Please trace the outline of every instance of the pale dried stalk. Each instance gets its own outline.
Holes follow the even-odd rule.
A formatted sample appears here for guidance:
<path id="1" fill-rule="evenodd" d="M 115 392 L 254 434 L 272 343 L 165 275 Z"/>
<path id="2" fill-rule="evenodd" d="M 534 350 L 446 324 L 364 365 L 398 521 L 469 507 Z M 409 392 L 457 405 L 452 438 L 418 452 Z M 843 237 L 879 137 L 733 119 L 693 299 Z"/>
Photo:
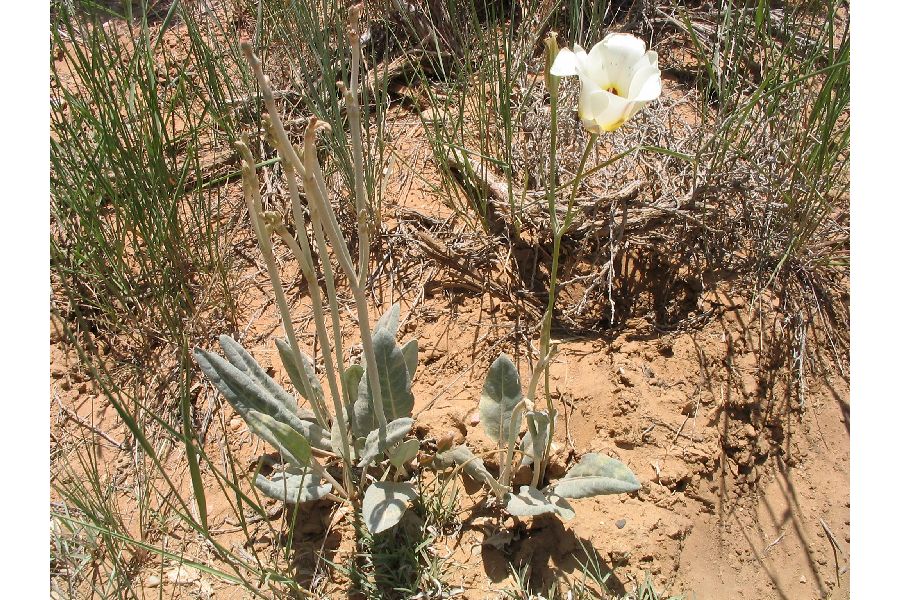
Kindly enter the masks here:
<path id="1" fill-rule="evenodd" d="M 304 139 L 303 155 L 305 168 L 304 187 L 310 200 L 311 215 L 314 220 L 319 216 L 319 221 L 333 247 L 336 258 L 347 276 L 349 286 L 356 302 L 362 343 L 372 397 L 381 436 L 386 436 L 386 421 L 381 393 L 380 379 L 372 339 L 365 291 L 356 275 L 346 243 L 337 224 L 335 216 L 325 192 L 324 179 L 315 151 L 315 132 L 319 124 L 314 116 L 308 125 Z M 320 124 L 327 128 L 327 123 Z"/>
<path id="2" fill-rule="evenodd" d="M 367 373 L 374 406 L 381 436 L 385 437 L 387 423 L 381 394 L 380 379 L 371 336 L 366 296 L 352 262 L 346 242 L 338 225 L 336 217 L 328 199 L 323 176 L 315 150 L 315 132 L 318 127 L 329 127 L 325 123 L 319 123 L 315 117 L 310 119 L 304 137 L 302 160 L 290 142 L 279 115 L 277 109 L 269 80 L 262 71 L 261 64 L 247 41 L 240 44 L 259 82 L 269 114 L 271 132 L 283 155 L 283 163 L 291 163 L 295 172 L 300 175 L 306 193 L 315 230 L 318 223 L 332 245 L 332 250 L 345 273 L 356 302 Z M 301 230 L 302 210 L 299 206 L 299 194 L 291 195 L 295 219 L 300 216 L 296 229 Z M 323 256 L 327 253 L 327 246 L 320 246 Z"/>
<path id="3" fill-rule="evenodd" d="M 245 141 L 235 143 L 236 148 L 242 157 L 242 173 L 243 187 L 252 226 L 259 242 L 273 288 L 287 339 L 302 374 L 301 382 L 306 396 L 318 422 L 324 427 L 329 423 L 326 413 L 316 400 L 309 382 L 306 378 L 298 343 L 280 276 L 275 260 L 270 237 L 262 220 L 262 209 L 258 179 L 255 173 L 255 162 Z"/>
<path id="4" fill-rule="evenodd" d="M 369 216 L 362 148 L 361 119 L 360 106 L 358 100 L 358 82 L 360 67 L 360 40 L 358 24 L 360 13 L 360 5 L 355 5 L 349 9 L 351 26 L 348 34 L 351 47 L 351 77 L 349 90 L 344 89 L 343 94 L 346 102 L 350 131 L 351 146 L 354 172 L 354 186 L 359 246 L 359 280 L 365 283 L 367 279 L 370 243 L 369 236 Z M 380 216 L 376 216 L 376 226 L 380 221 Z"/>
<path id="5" fill-rule="evenodd" d="M 327 261 L 323 261 L 330 304 L 332 308 L 331 315 L 335 347 L 334 354 L 336 358 L 337 376 L 335 374 L 335 364 L 325 322 L 323 306 L 312 259 L 311 247 L 306 230 L 306 224 L 301 207 L 295 165 L 289 160 L 283 160 L 283 165 L 290 195 L 298 241 L 288 233 L 286 227 L 280 223 L 275 227 L 275 231 L 289 247 L 300 265 L 302 273 L 307 282 L 312 303 L 317 335 L 323 353 L 325 370 L 337 419 L 337 424 L 341 437 L 342 453 L 346 461 L 350 460 L 350 432 L 345 418 L 346 392 L 343 385 L 338 388 L 337 379 L 344 381 L 344 366 L 339 324 L 334 308 L 335 302 L 333 274 Z M 278 137 L 274 135 L 273 121 L 270 115 L 265 121 L 267 128 L 281 156 L 285 157 L 290 154 L 282 150 Z M 344 475 L 345 483 L 351 492 L 355 491 L 349 471 L 345 470 Z"/>

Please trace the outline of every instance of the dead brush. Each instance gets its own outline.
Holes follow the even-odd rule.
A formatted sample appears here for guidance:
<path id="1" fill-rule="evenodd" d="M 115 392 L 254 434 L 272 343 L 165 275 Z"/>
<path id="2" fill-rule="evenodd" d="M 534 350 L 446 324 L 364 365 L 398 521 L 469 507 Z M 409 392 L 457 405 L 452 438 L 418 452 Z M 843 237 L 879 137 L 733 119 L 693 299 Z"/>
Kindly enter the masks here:
<path id="1" fill-rule="evenodd" d="M 624 24 L 608 13 L 575 19 L 565 37 L 576 42 L 583 32 L 640 25 L 652 31 L 668 75 L 663 98 L 636 117 L 637 126 L 621 129 L 603 139 L 596 155 L 589 156 L 576 197 L 575 221 L 562 240 L 557 324 L 570 332 L 597 332 L 621 326 L 631 315 L 648 314 L 652 325 L 663 331 L 695 322 L 702 316 L 699 299 L 720 273 L 739 273 L 752 295 L 768 288 L 800 289 L 818 313 L 840 296 L 840 285 L 846 276 L 848 237 L 846 215 L 849 154 L 849 40 L 841 1 L 826 1 L 795 7 L 738 7 L 727 1 L 704 7 L 662 2 L 647 3 Z M 463 220 L 520 249 L 511 256 L 521 296 L 546 300 L 550 276 L 551 230 L 546 198 L 551 183 L 568 194 L 586 137 L 571 110 L 558 111 L 554 177 L 546 149 L 551 137 L 548 90 L 539 76 L 542 58 L 527 51 L 531 39 L 548 24 L 506 16 L 512 25 L 502 30 L 484 26 L 460 63 L 465 66 L 458 86 L 421 81 L 433 106 L 422 116 L 436 160 L 443 170 L 445 196 Z M 578 85 L 564 81 L 560 88 L 560 106 L 573 106 Z M 835 327 L 846 321 L 846 303 L 838 303 L 835 314 L 821 314 Z M 539 14 L 539 3 L 526 4 L 524 14 Z"/>

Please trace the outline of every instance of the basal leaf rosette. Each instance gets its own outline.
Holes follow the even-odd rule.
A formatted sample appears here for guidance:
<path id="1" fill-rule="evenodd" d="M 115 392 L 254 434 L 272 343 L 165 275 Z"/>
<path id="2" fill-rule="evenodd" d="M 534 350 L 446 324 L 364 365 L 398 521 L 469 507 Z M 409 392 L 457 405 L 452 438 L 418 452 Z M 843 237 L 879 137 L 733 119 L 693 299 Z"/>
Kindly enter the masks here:
<path id="1" fill-rule="evenodd" d="M 633 35 L 613 33 L 595 45 L 587 53 L 580 45 L 574 44 L 574 51 L 567 49 L 560 50 L 550 70 L 551 75 L 561 77 L 578 75 L 581 83 L 579 102 L 579 116 L 585 129 L 592 133 L 609 132 L 618 128 L 650 102 L 658 98 L 661 93 L 661 76 L 658 66 L 658 57 L 655 51 L 647 51 L 643 41 Z"/>

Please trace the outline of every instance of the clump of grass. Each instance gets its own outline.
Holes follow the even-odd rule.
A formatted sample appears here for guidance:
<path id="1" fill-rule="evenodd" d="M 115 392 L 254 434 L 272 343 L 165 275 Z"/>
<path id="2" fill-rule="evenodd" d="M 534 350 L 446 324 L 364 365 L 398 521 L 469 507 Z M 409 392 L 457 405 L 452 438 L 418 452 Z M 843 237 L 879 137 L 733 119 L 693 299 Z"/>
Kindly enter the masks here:
<path id="1" fill-rule="evenodd" d="M 762 299 L 766 294 L 780 299 L 779 317 L 786 332 L 785 341 L 793 357 L 790 366 L 798 398 L 803 406 L 808 355 L 816 350 L 806 342 L 812 322 L 823 323 L 827 339 L 826 350 L 831 352 L 838 368 L 842 370 L 848 359 L 849 307 L 844 297 L 849 271 L 849 125 L 850 63 L 849 19 L 844 3 L 832 0 L 776 7 L 772 2 L 760 2 L 754 7 L 741 7 L 723 2 L 713 14 L 682 10 L 676 14 L 701 65 L 699 114 L 710 126 L 700 129 L 695 154 L 692 201 L 708 220 L 733 236 L 705 235 L 702 241 L 708 254 L 717 255 L 746 277 L 754 293 L 754 309 L 765 310 Z"/>
<path id="2" fill-rule="evenodd" d="M 60 294 L 55 305 L 65 314 L 76 311 L 92 331 L 112 346 L 121 334 L 138 356 L 161 344 L 182 344 L 188 321 L 203 301 L 198 296 L 198 279 L 206 279 L 206 289 L 211 294 L 217 284 L 225 308 L 232 303 L 227 277 L 227 258 L 220 244 L 219 218 L 221 197 L 204 189 L 201 150 L 211 134 L 206 123 L 206 102 L 199 96 L 189 74 L 190 62 L 178 60 L 145 23 L 119 27 L 99 21 L 61 3 L 52 24 L 51 78 L 54 91 L 51 113 L 51 259 Z"/>
<path id="3" fill-rule="evenodd" d="M 723 4 L 719 10 L 720 24 L 714 35 L 704 36 L 690 24 L 691 13 L 681 13 L 704 71 L 701 115 L 712 124 L 698 144 L 695 189 L 723 189 L 735 201 L 750 233 L 765 285 L 785 267 L 824 266 L 833 259 L 841 263 L 841 253 L 826 255 L 846 241 L 827 222 L 838 200 L 847 193 L 849 182 L 849 47 L 848 22 L 840 23 L 841 2 L 825 1 L 779 8 L 762 1 L 754 10 Z M 815 245 L 830 240 L 833 244 Z"/>
<path id="4" fill-rule="evenodd" d="M 659 50 L 666 79 L 662 99 L 637 118 L 636 124 L 605 138 L 599 156 L 591 158 L 577 198 L 578 218 L 563 241 L 558 324 L 571 331 L 615 327 L 645 303 L 661 329 L 677 327 L 699 316 L 692 300 L 714 272 L 736 271 L 756 294 L 774 287 L 805 307 L 804 324 L 834 304 L 848 265 L 847 203 L 849 152 L 849 43 L 846 14 L 841 1 L 826 0 L 798 5 L 720 2 L 711 7 L 661 2 L 636 4 L 626 11 L 613 3 L 562 2 L 548 10 L 540 3 L 457 3 L 454 8 L 467 16 L 471 41 L 453 61 L 453 75 L 445 81 L 430 80 L 422 70 L 419 80 L 431 106 L 420 115 L 442 173 L 442 193 L 463 224 L 546 255 L 552 219 L 546 212 L 546 189 L 569 185 L 586 138 L 569 111 L 559 110 L 556 160 L 549 159 L 549 99 L 541 78 L 541 55 L 535 43 L 548 29 L 559 29 L 561 45 L 591 44 L 610 31 L 638 31 Z M 645 300 L 627 297 L 628 262 L 653 267 L 661 277 Z M 534 265 L 517 264 L 523 295 L 544 295 L 549 267 L 519 248 Z M 575 106 L 578 84 L 562 84 L 560 106 Z M 824 316 L 846 330 L 846 310 L 840 307 Z M 801 296 L 817 298 L 811 307 Z"/>
<path id="5" fill-rule="evenodd" d="M 369 598 L 388 600 L 415 597 L 439 597 L 448 591 L 446 561 L 435 548 L 447 530 L 452 528 L 459 500 L 454 490 L 448 489 L 448 482 L 437 478 L 426 484 L 420 479 L 418 488 L 419 496 L 406 519 L 396 528 L 374 536 L 358 523 L 356 532 L 358 542 L 355 558 L 342 564 L 329 562 L 330 566 L 350 579 L 355 591 Z"/>
<path id="6" fill-rule="evenodd" d="M 511 586 L 502 591 L 504 597 L 514 600 L 684 600 L 684 596 L 674 596 L 658 592 L 650 574 L 645 572 L 643 580 L 634 582 L 631 591 L 625 591 L 619 587 L 619 591 L 614 590 L 610 584 L 614 572 L 600 567 L 600 562 L 594 550 L 583 545 L 581 551 L 586 558 L 579 561 L 580 575 L 573 581 L 568 581 L 561 578 L 551 581 L 549 585 L 537 586 L 533 583 L 529 566 L 525 565 L 510 569 Z"/>
<path id="7" fill-rule="evenodd" d="M 211 485 L 223 491 L 248 538 L 248 520 L 266 516 L 259 499 L 241 492 L 248 475 L 231 456 L 226 437 L 220 464 L 205 453 L 204 442 L 215 410 L 196 406 L 195 374 L 189 351 L 212 323 L 236 320 L 231 263 L 226 247 L 225 190 L 220 185 L 235 175 L 227 170 L 234 157 L 230 145 L 255 106 L 245 100 L 257 90 L 235 59 L 238 31 L 227 17 L 174 1 L 162 21 L 151 22 L 152 11 L 142 10 L 117 16 L 88 2 L 61 2 L 53 5 L 51 72 L 54 94 L 51 112 L 52 268 L 55 314 L 67 324 L 66 343 L 77 351 L 83 368 L 124 424 L 126 438 L 114 452 L 129 458 L 118 473 L 97 453 L 106 442 L 96 432 L 76 443 L 69 439 L 53 464 L 53 493 L 59 504 L 51 513 L 67 528 L 92 533 L 90 564 L 80 561 L 76 543 L 57 543 L 55 561 L 64 566 L 73 586 L 103 581 L 104 589 L 92 588 L 97 597 L 123 597 L 134 593 L 137 564 L 129 557 L 191 563 L 265 598 L 300 588 L 288 577 L 284 554 L 249 554 L 219 545 L 207 521 L 206 488 Z M 172 46 L 164 35 L 168 28 L 177 26 L 187 34 Z M 172 549 L 169 533 L 182 535 L 181 548 Z M 185 551 L 194 542 L 209 550 L 198 555 Z M 221 570 L 206 567 L 214 558 Z"/>

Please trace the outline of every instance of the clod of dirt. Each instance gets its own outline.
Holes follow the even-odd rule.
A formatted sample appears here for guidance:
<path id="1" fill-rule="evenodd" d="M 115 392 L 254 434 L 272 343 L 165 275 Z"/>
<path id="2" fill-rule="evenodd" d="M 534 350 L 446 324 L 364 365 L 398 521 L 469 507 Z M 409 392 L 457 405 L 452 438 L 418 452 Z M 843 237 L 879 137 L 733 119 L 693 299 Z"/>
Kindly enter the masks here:
<path id="1" fill-rule="evenodd" d="M 186 585 L 194 582 L 200 580 L 200 573 L 197 569 L 182 565 L 166 572 L 167 580 L 176 585 Z"/>
<path id="2" fill-rule="evenodd" d="M 623 385 L 630 388 L 635 386 L 634 374 L 628 372 L 624 368 L 620 367 L 618 370 L 618 374 L 619 380 Z"/>
<path id="3" fill-rule="evenodd" d="M 673 342 L 669 339 L 662 339 L 658 341 L 657 350 L 662 357 L 671 358 L 674 356 Z"/>
<path id="4" fill-rule="evenodd" d="M 546 469 L 547 475 L 552 478 L 558 478 L 563 477 L 568 469 L 568 466 L 574 452 L 570 447 L 556 448 L 554 443 L 554 451 L 550 457 Z"/>
<path id="5" fill-rule="evenodd" d="M 517 471 L 512 479 L 512 483 L 517 486 L 524 485 L 529 485 L 532 479 L 533 474 L 533 470 L 531 466 L 523 465 Z"/>

